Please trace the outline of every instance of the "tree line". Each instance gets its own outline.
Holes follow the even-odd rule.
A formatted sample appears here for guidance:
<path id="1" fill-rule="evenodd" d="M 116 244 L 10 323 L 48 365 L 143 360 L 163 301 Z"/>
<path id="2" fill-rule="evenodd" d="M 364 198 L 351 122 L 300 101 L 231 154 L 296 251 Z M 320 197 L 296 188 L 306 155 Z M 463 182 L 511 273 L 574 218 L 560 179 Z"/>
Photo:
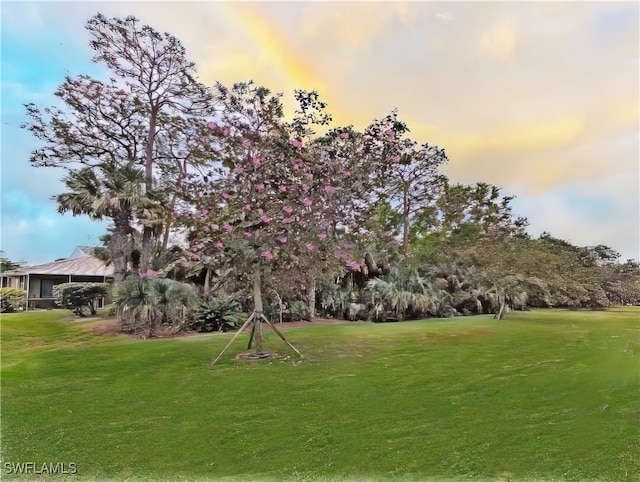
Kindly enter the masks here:
<path id="1" fill-rule="evenodd" d="M 617 253 L 605 246 L 579 248 L 546 234 L 535 240 L 526 233 L 527 220 L 513 215 L 510 196 L 502 195 L 500 188 L 484 183 L 465 185 L 453 183 L 439 171 L 447 159 L 444 149 L 410 138 L 410 130 L 395 110 L 358 131 L 353 125 L 335 126 L 327 106 L 316 91 L 295 90 L 293 115 L 285 113 L 281 95 L 251 81 L 209 87 L 202 84 L 179 39 L 167 33 L 161 33 L 133 17 L 110 19 L 98 13 L 86 23 L 95 60 L 112 74 L 106 81 L 83 75 L 67 76 L 55 92 L 60 105 L 42 108 L 28 103 L 26 128 L 41 142 L 29 159 L 35 167 L 63 167 L 65 191 L 55 196 L 59 211 L 111 221 L 101 254 L 112 263 L 123 325 L 154 327 L 165 324 L 197 323 L 202 329 L 223 329 L 238 311 L 271 312 L 291 317 L 338 316 L 383 320 L 493 312 L 501 317 L 509 307 L 546 306 L 604 307 L 611 303 L 637 303 L 640 299 L 638 263 L 619 263 Z"/>

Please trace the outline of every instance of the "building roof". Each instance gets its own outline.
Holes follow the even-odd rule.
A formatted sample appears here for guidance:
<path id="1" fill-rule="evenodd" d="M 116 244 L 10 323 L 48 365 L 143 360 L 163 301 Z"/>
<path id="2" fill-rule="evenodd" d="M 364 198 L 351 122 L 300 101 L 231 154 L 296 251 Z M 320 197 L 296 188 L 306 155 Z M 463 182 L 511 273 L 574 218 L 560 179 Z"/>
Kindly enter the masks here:
<path id="1" fill-rule="evenodd" d="M 92 252 L 92 248 L 78 247 L 69 258 L 40 265 L 23 267 L 2 273 L 3 276 L 16 276 L 29 274 L 52 275 L 90 276 L 113 277 L 113 267 L 87 253 L 88 250 Z"/>

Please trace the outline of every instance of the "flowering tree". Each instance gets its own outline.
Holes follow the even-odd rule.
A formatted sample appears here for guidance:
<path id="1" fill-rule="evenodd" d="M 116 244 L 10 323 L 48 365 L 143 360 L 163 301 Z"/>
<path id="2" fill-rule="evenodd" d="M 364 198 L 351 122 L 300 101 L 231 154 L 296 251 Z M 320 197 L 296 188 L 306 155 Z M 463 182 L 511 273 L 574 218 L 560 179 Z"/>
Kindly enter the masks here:
<path id="1" fill-rule="evenodd" d="M 358 223 L 368 208 L 385 161 L 395 155 L 393 116 L 375 123 L 362 133 L 357 133 L 352 128 L 332 129 L 325 136 L 314 137 L 313 125 L 328 123 L 330 118 L 324 111 L 325 105 L 317 100 L 317 94 L 300 91 L 296 92 L 299 108 L 293 121 L 287 124 L 284 119 L 280 95 L 272 95 L 268 89 L 249 82 L 234 85 L 231 89 L 217 84 L 218 99 L 222 108 L 220 118 L 208 126 L 217 135 L 220 164 L 214 164 L 206 176 L 192 176 L 183 196 L 193 208 L 184 221 L 191 227 L 191 260 L 213 265 L 232 261 L 235 268 L 251 274 L 253 282 L 254 316 L 262 316 L 263 309 L 261 280 L 264 273 L 277 267 L 301 267 L 336 256 L 346 262 L 350 261 L 347 249 L 338 249 L 344 233 L 357 233 Z M 256 335 L 257 350 L 262 349 L 259 331 Z"/>

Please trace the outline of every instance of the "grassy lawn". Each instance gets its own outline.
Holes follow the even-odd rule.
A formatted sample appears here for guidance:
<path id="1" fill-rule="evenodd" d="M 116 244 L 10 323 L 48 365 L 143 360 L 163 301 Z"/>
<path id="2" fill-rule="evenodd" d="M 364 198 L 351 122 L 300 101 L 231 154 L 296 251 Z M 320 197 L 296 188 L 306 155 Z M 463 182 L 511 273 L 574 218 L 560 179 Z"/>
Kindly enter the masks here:
<path id="1" fill-rule="evenodd" d="M 599 312 L 539 311 L 509 314 L 504 322 L 486 316 L 385 324 L 358 323 L 294 328 L 284 333 L 305 355 L 305 360 L 237 361 L 232 357 L 246 347 L 247 335 L 241 336 L 215 368 L 206 366 L 230 339 L 230 334 L 143 341 L 89 333 L 94 322 L 62 322 L 68 312 L 53 311 L 2 316 L 2 468 L 2 480 L 16 478 L 7 473 L 6 462 L 76 463 L 77 474 L 65 476 L 70 480 L 359 480 L 640 480 L 640 309 L 630 308 Z M 267 329 L 266 346 L 283 354 L 293 354 Z M 62 480 L 64 476 L 31 475 L 17 479 Z"/>

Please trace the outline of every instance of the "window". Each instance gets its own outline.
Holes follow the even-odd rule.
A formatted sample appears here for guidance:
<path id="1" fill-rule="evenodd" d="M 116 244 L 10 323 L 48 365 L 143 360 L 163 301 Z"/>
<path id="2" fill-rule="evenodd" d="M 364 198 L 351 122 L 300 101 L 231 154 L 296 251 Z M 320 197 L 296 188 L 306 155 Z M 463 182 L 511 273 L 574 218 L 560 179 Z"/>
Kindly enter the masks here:
<path id="1" fill-rule="evenodd" d="M 52 290 L 54 285 L 60 283 L 53 280 L 42 279 L 41 281 L 40 296 L 42 298 L 54 298 Z"/>

